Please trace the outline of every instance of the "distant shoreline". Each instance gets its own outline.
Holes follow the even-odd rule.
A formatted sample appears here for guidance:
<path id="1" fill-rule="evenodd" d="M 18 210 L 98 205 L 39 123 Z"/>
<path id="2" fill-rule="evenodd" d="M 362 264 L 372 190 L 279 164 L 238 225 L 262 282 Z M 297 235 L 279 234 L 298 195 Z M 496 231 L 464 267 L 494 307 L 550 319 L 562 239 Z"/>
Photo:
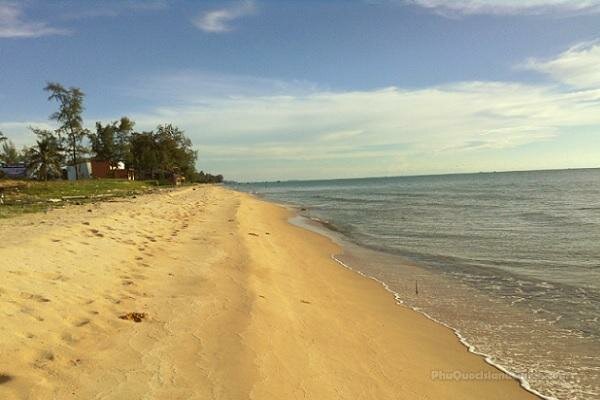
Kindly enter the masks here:
<path id="1" fill-rule="evenodd" d="M 466 172 L 435 173 L 429 174 L 399 175 L 363 177 L 349 178 L 335 178 L 313 179 L 272 180 L 266 181 L 242 181 L 244 182 L 228 181 L 224 184 L 231 185 L 266 184 L 287 183 L 329 182 L 332 181 L 355 181 L 377 179 L 415 178 L 436 177 L 472 175 L 488 175 L 499 174 L 522 173 L 536 173 L 566 171 L 600 170 L 600 167 L 583 167 L 581 168 L 569 168 L 547 169 L 525 170 L 508 170 L 488 171 Z"/>

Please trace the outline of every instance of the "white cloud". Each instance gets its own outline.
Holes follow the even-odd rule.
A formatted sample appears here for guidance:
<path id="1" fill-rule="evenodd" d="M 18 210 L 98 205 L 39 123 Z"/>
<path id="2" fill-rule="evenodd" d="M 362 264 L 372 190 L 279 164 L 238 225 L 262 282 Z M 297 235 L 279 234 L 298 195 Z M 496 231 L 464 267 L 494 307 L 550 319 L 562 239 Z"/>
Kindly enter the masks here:
<path id="1" fill-rule="evenodd" d="M 173 122 L 185 130 L 199 149 L 199 168 L 225 174 L 230 179 L 249 180 L 370 176 L 490 170 L 585 166 L 582 162 L 594 158 L 583 151 L 558 163 L 563 152 L 550 158 L 531 151 L 521 158 L 509 155 L 495 162 L 494 157 L 543 143 L 563 140 L 574 131 L 589 129 L 600 131 L 600 86 L 584 90 L 566 90 L 556 85 L 536 85 L 505 82 L 468 82 L 411 90 L 392 87 L 377 90 L 340 92 L 324 90 L 313 85 L 290 84 L 291 90 L 281 88 L 282 82 L 259 78 L 219 75 L 216 90 L 199 90 L 212 86 L 215 74 L 184 72 L 164 77 L 166 86 L 155 85 L 159 78 L 155 76 L 146 83 L 158 90 L 144 94 L 164 101 L 149 111 L 131 115 L 140 130 L 152 129 L 160 123 Z M 48 121 L 3 123 L 0 128 L 19 145 L 34 142 L 27 126 L 48 126 Z M 88 116 L 86 120 L 90 128 L 95 120 L 112 120 L 119 116 Z M 134 89 L 137 96 L 145 95 Z"/>
<path id="2" fill-rule="evenodd" d="M 287 96 L 262 95 L 207 99 L 182 105 L 159 107 L 151 113 L 133 116 L 139 127 L 146 129 L 165 121 L 173 121 L 185 129 L 195 143 L 200 143 L 201 162 L 226 173 L 232 179 L 270 179 L 335 176 L 387 175 L 428 172 L 435 168 L 445 171 L 457 170 L 451 163 L 482 151 L 501 151 L 543 141 L 553 140 L 571 129 L 586 126 L 600 126 L 600 90 L 564 92 L 553 87 L 501 82 L 466 82 L 457 84 L 414 90 L 405 90 L 393 87 L 370 91 L 338 92 L 318 91 Z M 463 170 L 478 170 L 487 168 L 479 164 L 464 165 Z"/>
<path id="3" fill-rule="evenodd" d="M 536 84 L 473 81 L 411 90 L 393 87 L 361 91 L 332 91 L 304 82 L 288 82 L 269 79 L 189 71 L 143 77 L 128 93 L 150 101 L 160 99 L 150 111 L 131 115 L 140 130 L 152 129 L 159 123 L 172 122 L 183 128 L 197 146 L 200 154 L 199 168 L 225 174 L 230 179 L 248 180 L 371 176 L 491 170 L 595 166 L 598 153 L 591 144 L 600 133 L 600 78 L 594 74 L 594 60 L 598 60 L 597 44 L 589 43 L 576 46 L 547 61 L 529 60 L 525 65 L 571 87 L 552 83 Z M 22 145 L 32 140 L 25 127 L 39 123 L 19 122 L 0 126 L 10 138 Z M 587 131 L 590 136 L 583 145 L 575 146 L 573 137 L 584 138 Z M 554 149 L 554 153 L 542 153 L 543 148 Z M 110 115 L 100 120 L 112 120 L 119 116 Z M 90 126 L 97 118 L 90 116 L 87 120 Z M 139 89 L 144 85 L 153 89 L 147 92 Z"/>
<path id="4" fill-rule="evenodd" d="M 68 31 L 50 26 L 44 22 L 28 21 L 24 19 L 22 9 L 15 3 L 0 2 L 0 38 L 29 38 L 53 35 L 60 35 L 69 33 Z"/>
<path id="5" fill-rule="evenodd" d="M 209 11 L 204 13 L 192 20 L 193 24 L 198 28 L 206 32 L 217 33 L 229 32 L 233 29 L 230 24 L 234 20 L 253 14 L 256 10 L 256 3 L 252 0 L 242 0 L 227 7 Z"/>
<path id="6" fill-rule="evenodd" d="M 30 146 L 35 142 L 36 136 L 31 131 L 30 127 L 53 130 L 57 127 L 45 121 L 14 121 L 12 122 L 0 122 L 0 130 L 18 146 Z"/>
<path id="7" fill-rule="evenodd" d="M 583 89 L 600 87 L 600 43 L 596 42 L 589 42 L 576 45 L 553 59 L 545 60 L 531 59 L 521 66 L 522 68 L 546 74 L 555 80 L 573 87 Z"/>
<path id="8" fill-rule="evenodd" d="M 566 14 L 576 14 L 590 12 L 600 12 L 600 0 L 403 0 L 407 4 L 416 5 L 427 8 L 444 15 L 468 15 L 485 14 L 502 15 L 525 14 L 535 15 L 539 14 L 558 13 L 562 15 Z"/>
<path id="9" fill-rule="evenodd" d="M 317 91 L 317 86 L 305 81 L 287 81 L 275 79 L 240 75 L 232 75 L 187 69 L 189 70 L 166 71 L 140 76 L 131 82 L 130 86 L 125 88 L 118 88 L 124 95 L 144 99 L 159 99 L 164 102 L 179 104 L 204 103 L 208 102 L 215 98 L 228 98 L 266 96 L 297 95 L 311 93 Z"/>

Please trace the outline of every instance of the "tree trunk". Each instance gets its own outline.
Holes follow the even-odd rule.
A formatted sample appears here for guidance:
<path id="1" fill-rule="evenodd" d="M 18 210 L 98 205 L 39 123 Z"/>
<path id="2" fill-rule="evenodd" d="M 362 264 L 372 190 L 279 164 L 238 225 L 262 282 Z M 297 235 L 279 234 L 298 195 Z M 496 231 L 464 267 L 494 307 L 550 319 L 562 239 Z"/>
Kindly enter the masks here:
<path id="1" fill-rule="evenodd" d="M 79 173 L 77 164 L 76 151 L 76 145 L 75 136 L 73 132 L 72 133 L 72 141 L 71 146 L 72 144 L 72 150 L 73 162 L 75 170 L 75 180 L 79 180 Z"/>

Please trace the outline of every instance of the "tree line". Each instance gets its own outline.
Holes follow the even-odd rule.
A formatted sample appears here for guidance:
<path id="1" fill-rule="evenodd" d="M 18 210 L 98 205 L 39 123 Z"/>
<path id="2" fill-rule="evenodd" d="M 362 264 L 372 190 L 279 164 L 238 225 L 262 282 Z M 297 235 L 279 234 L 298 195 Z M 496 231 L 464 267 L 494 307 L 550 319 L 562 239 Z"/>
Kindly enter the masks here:
<path id="1" fill-rule="evenodd" d="M 127 117 L 105 124 L 96 121 L 95 130 L 90 130 L 84 127 L 82 114 L 84 110 L 84 93 L 77 87 L 66 88 L 58 83 L 48 83 L 44 89 L 49 95 L 48 100 L 57 103 L 58 110 L 49 117 L 56 122 L 59 128 L 52 130 L 30 127 L 36 138 L 35 144 L 20 150 L 0 131 L 0 162 L 9 164 L 24 163 L 29 171 L 29 175 L 41 180 L 57 179 L 62 177 L 62 166 L 67 165 L 74 166 L 90 159 L 107 161 L 115 168 L 122 163 L 126 169 L 134 169 L 137 179 L 164 179 L 175 174 L 183 176 L 189 181 L 204 183 L 222 182 L 222 175 L 213 175 L 196 171 L 197 152 L 193 148 L 191 140 L 174 124 L 160 124 L 155 130 L 139 132 L 135 130 L 135 122 Z M 75 168 L 76 178 L 79 178 L 77 168 Z"/>

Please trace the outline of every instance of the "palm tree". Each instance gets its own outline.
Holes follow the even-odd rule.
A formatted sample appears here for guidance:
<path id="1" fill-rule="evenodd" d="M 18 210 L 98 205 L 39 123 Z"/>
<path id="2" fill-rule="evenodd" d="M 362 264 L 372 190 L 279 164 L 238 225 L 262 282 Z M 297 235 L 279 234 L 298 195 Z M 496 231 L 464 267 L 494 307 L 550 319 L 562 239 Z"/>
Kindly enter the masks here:
<path id="1" fill-rule="evenodd" d="M 43 130 L 33 129 L 34 133 L 39 137 L 35 146 L 31 147 L 28 151 L 27 157 L 28 161 L 28 167 L 31 173 L 39 179 L 47 181 L 51 177 L 59 177 L 61 172 L 62 153 L 57 139 L 51 132 Z"/>
<path id="2" fill-rule="evenodd" d="M 5 163 L 10 164 L 14 164 L 22 161 L 22 155 L 17 149 L 13 142 L 9 140 L 0 140 L 0 159 Z"/>

